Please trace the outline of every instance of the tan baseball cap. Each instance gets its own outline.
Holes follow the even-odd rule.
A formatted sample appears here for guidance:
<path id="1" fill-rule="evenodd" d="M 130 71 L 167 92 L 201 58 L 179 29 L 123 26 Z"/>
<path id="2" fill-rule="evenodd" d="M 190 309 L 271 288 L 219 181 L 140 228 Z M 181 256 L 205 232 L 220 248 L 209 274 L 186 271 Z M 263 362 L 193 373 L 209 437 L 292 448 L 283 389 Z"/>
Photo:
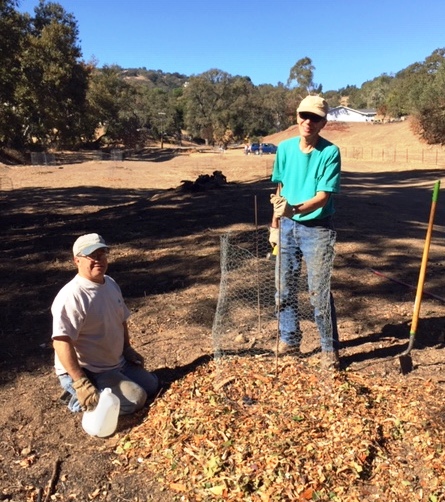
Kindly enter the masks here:
<path id="1" fill-rule="evenodd" d="M 95 233 L 81 235 L 75 242 L 73 246 L 73 256 L 87 256 L 89 255 L 98 249 L 103 248 L 108 248 L 108 247 L 103 238 L 99 234 Z"/>
<path id="2" fill-rule="evenodd" d="M 318 96 L 309 95 L 303 99 L 297 109 L 297 113 L 302 112 L 312 113 L 325 118 L 329 110 L 329 106 L 326 100 Z"/>

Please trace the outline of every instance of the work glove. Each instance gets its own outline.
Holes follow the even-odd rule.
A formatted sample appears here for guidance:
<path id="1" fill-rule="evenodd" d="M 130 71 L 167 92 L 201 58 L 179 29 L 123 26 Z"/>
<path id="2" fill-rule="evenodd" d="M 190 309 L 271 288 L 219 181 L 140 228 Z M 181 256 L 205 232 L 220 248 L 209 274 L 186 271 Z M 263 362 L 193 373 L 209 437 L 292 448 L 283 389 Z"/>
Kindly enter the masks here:
<path id="1" fill-rule="evenodd" d="M 274 249 L 279 242 L 279 228 L 277 227 L 270 227 L 269 230 L 269 242 Z"/>
<path id="2" fill-rule="evenodd" d="M 82 377 L 72 383 L 72 386 L 76 392 L 77 398 L 81 407 L 83 411 L 91 411 L 95 409 L 99 401 L 99 392 L 90 381 L 87 377 Z"/>
<path id="3" fill-rule="evenodd" d="M 294 214 L 293 206 L 289 205 L 287 201 L 284 197 L 275 194 L 271 194 L 270 201 L 274 208 L 274 216 L 278 218 L 283 217 L 292 218 Z"/>
<path id="4" fill-rule="evenodd" d="M 128 362 L 142 366 L 144 365 L 144 358 L 135 350 L 130 346 L 129 346 L 124 349 L 123 354 L 124 357 Z"/>

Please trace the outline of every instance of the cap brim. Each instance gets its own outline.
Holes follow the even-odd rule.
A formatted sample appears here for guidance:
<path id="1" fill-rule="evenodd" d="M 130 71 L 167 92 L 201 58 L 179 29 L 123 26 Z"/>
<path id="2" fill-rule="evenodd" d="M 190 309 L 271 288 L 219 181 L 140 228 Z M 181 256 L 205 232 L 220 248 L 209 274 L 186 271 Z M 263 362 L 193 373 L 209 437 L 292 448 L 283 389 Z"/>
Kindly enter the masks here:
<path id="1" fill-rule="evenodd" d="M 92 253 L 99 249 L 105 248 L 108 249 L 108 246 L 104 244 L 98 243 L 88 246 L 81 251 L 80 254 L 83 255 L 88 256 Z"/>
<path id="2" fill-rule="evenodd" d="M 319 112 L 321 111 L 316 111 L 312 109 L 308 109 L 304 107 L 301 109 L 297 109 L 297 113 L 301 113 L 299 112 L 306 113 L 310 113 L 318 116 L 322 118 L 326 118 L 327 115 L 325 113 L 324 115 Z"/>

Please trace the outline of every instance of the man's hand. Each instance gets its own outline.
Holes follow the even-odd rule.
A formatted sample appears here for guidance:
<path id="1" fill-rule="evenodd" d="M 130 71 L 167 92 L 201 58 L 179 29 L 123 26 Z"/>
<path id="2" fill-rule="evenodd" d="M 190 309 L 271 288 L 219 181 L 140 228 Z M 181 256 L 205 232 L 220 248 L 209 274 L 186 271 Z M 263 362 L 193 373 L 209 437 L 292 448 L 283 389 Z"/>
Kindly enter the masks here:
<path id="1" fill-rule="evenodd" d="M 287 201 L 284 197 L 274 194 L 270 196 L 270 201 L 274 208 L 274 216 L 278 218 L 283 217 L 293 218 L 294 212 L 293 206 L 289 205 Z"/>
<path id="2" fill-rule="evenodd" d="M 269 241 L 273 249 L 279 242 L 279 228 L 277 227 L 270 227 L 269 230 Z"/>
<path id="3" fill-rule="evenodd" d="M 144 365 L 144 359 L 142 355 L 141 355 L 135 350 L 130 346 L 128 346 L 124 349 L 123 354 L 124 357 L 128 362 L 142 366 Z"/>
<path id="4" fill-rule="evenodd" d="M 99 401 L 99 393 L 97 390 L 87 377 L 83 377 L 75 381 L 74 381 L 72 385 L 76 392 L 77 397 L 83 411 L 92 411 L 97 405 Z"/>

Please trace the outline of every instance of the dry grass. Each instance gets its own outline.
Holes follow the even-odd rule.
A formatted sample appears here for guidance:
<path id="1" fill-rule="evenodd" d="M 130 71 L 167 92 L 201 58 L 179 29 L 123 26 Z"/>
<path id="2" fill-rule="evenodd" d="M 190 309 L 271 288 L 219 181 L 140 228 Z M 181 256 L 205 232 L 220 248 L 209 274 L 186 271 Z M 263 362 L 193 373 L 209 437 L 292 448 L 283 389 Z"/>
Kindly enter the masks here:
<path id="1" fill-rule="evenodd" d="M 345 145 L 349 146 L 399 148 L 422 148 L 443 150 L 441 146 L 428 145 L 417 137 L 412 130 L 410 120 L 383 124 L 363 123 L 343 123 L 329 122 L 323 131 L 322 135 L 339 146 Z M 292 126 L 288 130 L 268 136 L 264 140 L 268 142 L 276 143 L 298 134 L 298 130 L 297 126 Z"/>

